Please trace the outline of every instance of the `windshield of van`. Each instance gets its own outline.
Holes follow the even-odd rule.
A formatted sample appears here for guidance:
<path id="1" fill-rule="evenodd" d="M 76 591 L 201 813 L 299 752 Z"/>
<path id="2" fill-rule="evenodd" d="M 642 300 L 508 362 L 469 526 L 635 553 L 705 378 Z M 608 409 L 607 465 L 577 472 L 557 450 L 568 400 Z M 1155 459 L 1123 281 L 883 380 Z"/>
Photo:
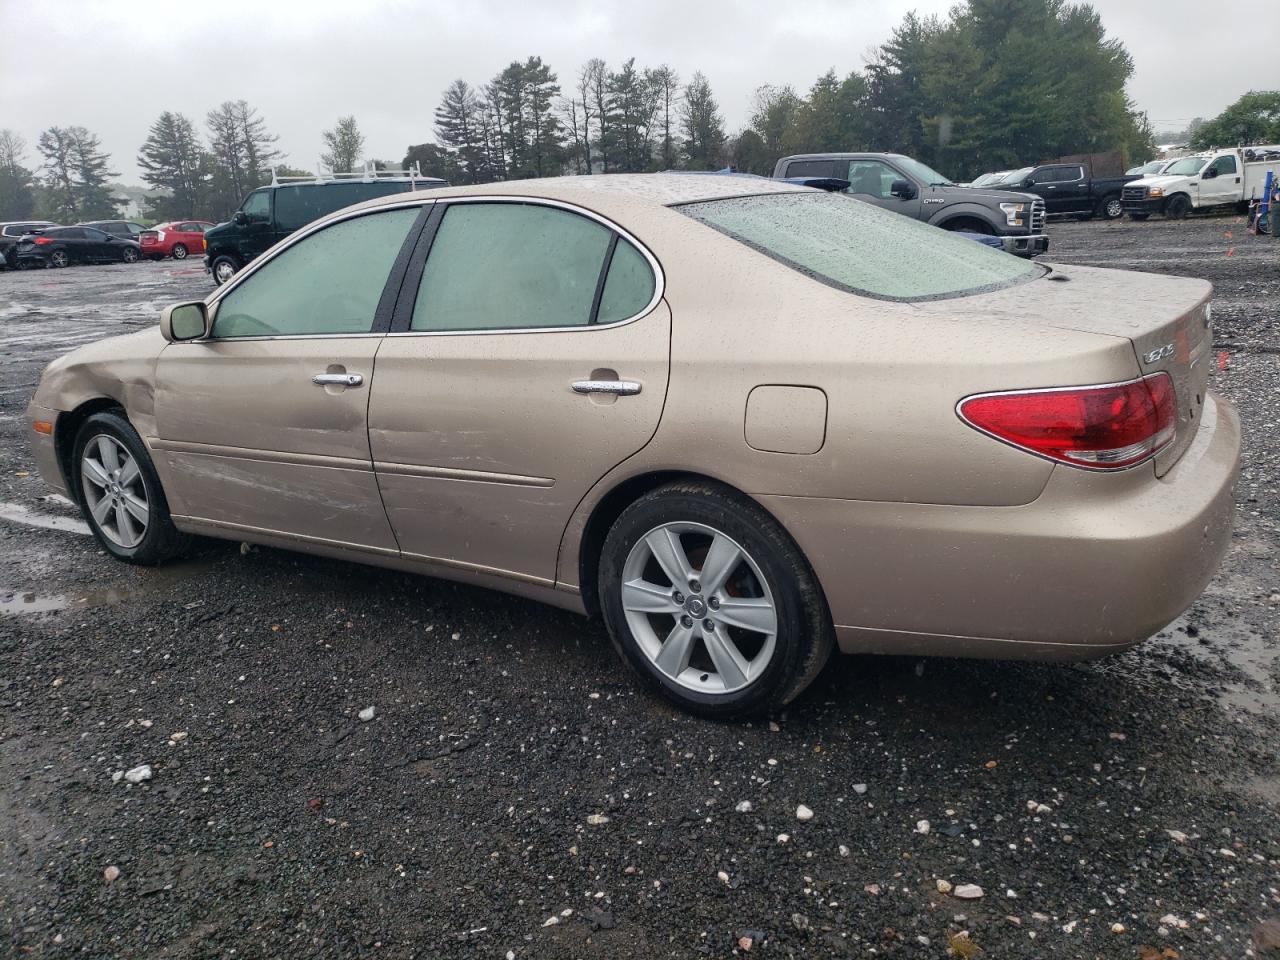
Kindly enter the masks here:
<path id="1" fill-rule="evenodd" d="M 841 194 L 788 192 L 723 199 L 680 205 L 673 208 L 818 281 L 855 294 L 889 300 L 924 300 L 963 296 L 997 289 L 1041 277 L 1045 269 L 986 245 Z"/>
<path id="2" fill-rule="evenodd" d="M 1207 158 L 1201 157 L 1187 157 L 1177 161 L 1164 171 L 1165 175 L 1192 175 L 1198 173 L 1207 161 Z"/>

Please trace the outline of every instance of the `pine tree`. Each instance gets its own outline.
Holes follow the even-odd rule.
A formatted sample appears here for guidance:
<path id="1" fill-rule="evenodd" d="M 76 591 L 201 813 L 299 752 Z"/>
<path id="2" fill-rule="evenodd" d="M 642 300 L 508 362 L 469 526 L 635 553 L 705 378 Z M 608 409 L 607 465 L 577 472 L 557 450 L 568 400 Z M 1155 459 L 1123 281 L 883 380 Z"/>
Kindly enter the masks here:
<path id="1" fill-rule="evenodd" d="M 148 137 L 140 149 L 137 162 L 142 171 L 143 180 L 152 186 L 166 190 L 168 195 L 158 195 L 150 198 L 149 213 L 160 220 L 188 219 L 204 214 L 211 159 L 201 145 L 194 124 L 182 114 L 164 111 L 151 127 Z"/>
<path id="2" fill-rule="evenodd" d="M 108 179 L 119 175 L 108 169 L 109 156 L 102 151 L 99 138 L 83 127 L 73 126 L 65 128 L 52 127 L 42 133 L 37 147 L 44 160 L 44 183 L 48 192 L 48 206 L 57 219 L 69 222 L 114 217 L 118 214 L 117 203 L 111 196 Z"/>
<path id="3" fill-rule="evenodd" d="M 700 72 L 696 72 L 685 88 L 683 102 L 680 109 L 680 125 L 684 138 L 683 149 L 688 169 L 716 169 L 721 162 L 726 140 L 723 119 L 707 78 Z"/>
<path id="4" fill-rule="evenodd" d="M 483 114 L 485 106 L 477 92 L 462 79 L 457 79 L 445 90 L 441 103 L 435 110 L 435 125 L 439 140 L 456 151 L 461 169 L 461 183 L 483 183 L 495 178 L 487 147 Z"/>
<path id="5" fill-rule="evenodd" d="M 365 139 L 359 130 L 355 117 L 350 115 L 338 119 L 335 129 L 324 131 L 322 135 L 327 151 L 321 155 L 321 162 L 333 172 L 353 172 L 362 155 Z"/>
<path id="6" fill-rule="evenodd" d="M 677 113 L 681 96 L 678 74 L 670 66 L 664 65 L 646 73 L 656 108 L 656 114 L 653 126 L 657 152 L 657 162 L 660 169 L 673 169 L 678 163 L 678 147 L 676 138 L 678 121 Z"/>
<path id="7" fill-rule="evenodd" d="M 0 220 L 17 220 L 30 218 L 34 215 L 35 199 L 32 187 L 32 173 L 23 163 L 26 151 L 26 141 L 20 136 L 7 128 L 0 131 Z"/>
<path id="8" fill-rule="evenodd" d="M 265 182 L 270 165 L 283 155 L 272 146 L 279 138 L 266 132 L 265 122 L 245 100 L 225 102 L 206 116 L 211 152 L 214 158 L 214 188 L 219 209 L 224 212 L 234 209 L 248 192 Z"/>

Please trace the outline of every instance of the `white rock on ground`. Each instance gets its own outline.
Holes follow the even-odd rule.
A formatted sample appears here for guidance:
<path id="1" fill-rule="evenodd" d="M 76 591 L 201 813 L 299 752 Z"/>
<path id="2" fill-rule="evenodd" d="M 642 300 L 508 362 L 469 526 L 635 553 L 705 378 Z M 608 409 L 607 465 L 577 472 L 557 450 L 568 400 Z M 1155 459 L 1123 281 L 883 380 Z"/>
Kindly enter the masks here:
<path id="1" fill-rule="evenodd" d="M 358 716 L 359 720 L 363 722 L 368 722 L 373 720 L 376 712 L 374 706 L 369 706 L 359 711 Z"/>
<path id="2" fill-rule="evenodd" d="M 111 883 L 118 879 L 121 872 L 118 867 L 114 865 L 110 865 L 104 869 L 104 878 L 107 883 Z"/>
<path id="3" fill-rule="evenodd" d="M 975 884 L 962 884 L 954 887 L 954 894 L 957 898 L 964 899 L 978 899 L 984 897 L 984 892 L 982 888 Z"/>
<path id="4" fill-rule="evenodd" d="M 806 822 L 813 819 L 814 813 L 810 808 L 803 804 L 799 804 L 796 809 L 796 818 L 802 822 Z"/>
<path id="5" fill-rule="evenodd" d="M 916 824 L 914 832 L 924 835 L 928 835 L 930 833 L 931 827 L 930 821 L 926 820 L 919 820 Z"/>
<path id="6" fill-rule="evenodd" d="M 868 786 L 864 783 L 859 783 L 852 786 L 853 791 L 858 795 L 863 795 L 867 792 Z"/>
<path id="7" fill-rule="evenodd" d="M 750 800 L 742 800 L 735 807 L 736 812 L 741 813 L 748 813 L 753 810 L 753 806 Z"/>
<path id="8" fill-rule="evenodd" d="M 936 888 L 940 894 L 948 894 L 952 892 L 953 886 L 950 882 L 944 879 L 938 879 L 936 882 Z"/>
<path id="9" fill-rule="evenodd" d="M 127 771 L 124 775 L 124 779 L 130 783 L 137 784 L 152 779 L 153 773 L 151 766 L 148 764 L 141 764 Z"/>

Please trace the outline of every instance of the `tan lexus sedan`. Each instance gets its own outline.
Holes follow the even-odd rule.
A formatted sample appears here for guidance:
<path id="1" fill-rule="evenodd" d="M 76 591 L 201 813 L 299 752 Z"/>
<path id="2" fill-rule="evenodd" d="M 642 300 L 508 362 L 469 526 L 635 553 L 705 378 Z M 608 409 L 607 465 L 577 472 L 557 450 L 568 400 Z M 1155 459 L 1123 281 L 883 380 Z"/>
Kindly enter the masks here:
<path id="1" fill-rule="evenodd" d="M 772 709 L 798 696 L 837 646 L 844 652 L 1070 660 L 1111 654 L 1152 635 L 1191 604 L 1213 574 L 1229 541 L 1239 450 L 1238 415 L 1209 388 L 1210 285 L 1194 280 L 1028 262 L 847 197 L 750 177 L 654 175 L 549 179 L 399 195 L 341 211 L 289 237 L 203 301 L 169 307 L 157 328 L 83 347 L 50 364 L 29 409 L 35 455 L 44 478 L 76 500 L 104 548 L 122 560 L 151 565 L 177 554 L 191 533 L 248 541 L 467 581 L 601 616 L 623 658 L 667 697 L 689 710 L 720 717 Z"/>

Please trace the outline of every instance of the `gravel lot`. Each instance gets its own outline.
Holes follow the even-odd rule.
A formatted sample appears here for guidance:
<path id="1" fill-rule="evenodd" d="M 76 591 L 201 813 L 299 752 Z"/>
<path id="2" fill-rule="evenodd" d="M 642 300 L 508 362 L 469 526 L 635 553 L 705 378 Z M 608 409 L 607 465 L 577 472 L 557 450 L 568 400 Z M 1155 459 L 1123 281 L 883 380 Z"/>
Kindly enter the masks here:
<path id="1" fill-rule="evenodd" d="M 155 322 L 161 304 L 209 291 L 200 264 L 150 263 L 0 275 L 0 933 L 9 956 L 170 957 L 728 957 L 732 955 L 890 957 L 1242 958 L 1280 953 L 1280 568 L 1280 376 L 1280 243 L 1248 236 L 1235 218 L 1178 222 L 1052 224 L 1053 259 L 1209 278 L 1216 284 L 1217 387 L 1240 405 L 1247 433 L 1235 538 L 1223 570 L 1188 615 L 1133 653 L 1079 666 L 876 658 L 837 658 L 811 691 L 775 722 L 717 725 L 678 714 L 632 685 L 597 624 L 517 599 L 418 577 L 212 541 L 186 562 L 153 571 L 113 563 L 33 473 L 21 414 L 44 362 L 75 345 Z M 153 777 L 136 785 L 114 776 L 144 763 Z M 982 898 L 960 899 L 963 884 L 979 884 Z"/>

